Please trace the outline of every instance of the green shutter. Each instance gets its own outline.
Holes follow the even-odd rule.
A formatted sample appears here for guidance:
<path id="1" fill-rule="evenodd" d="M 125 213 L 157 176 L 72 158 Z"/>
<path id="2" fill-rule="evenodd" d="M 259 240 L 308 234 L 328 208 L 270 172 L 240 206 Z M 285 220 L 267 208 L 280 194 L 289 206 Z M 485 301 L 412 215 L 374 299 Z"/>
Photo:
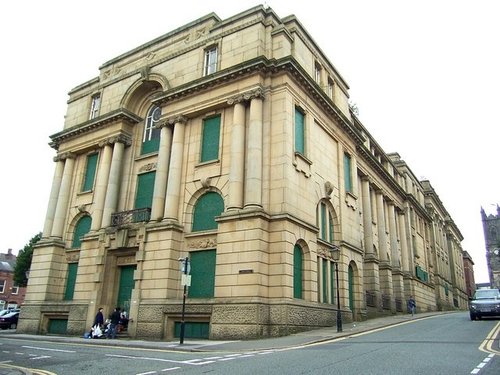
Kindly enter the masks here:
<path id="1" fill-rule="evenodd" d="M 354 308 L 354 273 L 352 268 L 353 267 L 349 265 L 348 270 L 348 278 L 349 298 L 349 308 L 350 308 L 352 312 Z"/>
<path id="2" fill-rule="evenodd" d="M 135 202 L 135 209 L 144 208 L 151 208 L 152 204 L 154 187 L 155 175 L 155 171 L 138 175 L 137 190 Z"/>
<path id="3" fill-rule="evenodd" d="M 304 115 L 297 107 L 295 110 L 295 151 L 303 155 L 305 155 L 304 138 Z"/>
<path id="4" fill-rule="evenodd" d="M 329 212 L 328 214 L 328 217 L 329 221 L 328 225 L 329 229 L 329 242 L 333 244 L 334 238 L 333 221 L 332 216 Z"/>
<path id="5" fill-rule="evenodd" d="M 123 312 L 124 311 L 130 312 L 130 303 L 132 291 L 135 286 L 134 273 L 136 269 L 136 265 L 132 265 L 128 266 L 124 266 L 120 267 L 120 274 L 118 294 L 117 302 L 117 306 L 121 308 Z"/>
<path id="6" fill-rule="evenodd" d="M 68 266 L 68 270 L 66 286 L 64 296 L 64 300 L 72 300 L 73 298 L 76 281 L 76 279 L 78 268 L 78 263 L 69 263 Z"/>
<path id="7" fill-rule="evenodd" d="M 218 193 L 212 192 L 208 192 L 200 197 L 196 203 L 194 209 L 193 217 L 193 221 L 192 232 L 197 231 L 217 229 L 217 222 L 215 221 L 215 217 L 220 215 L 224 210 L 224 203 L 222 197 Z"/>
<path id="8" fill-rule="evenodd" d="M 209 339 L 209 322 L 185 322 L 185 331 L 184 336 L 185 338 L 204 339 Z M 174 333 L 174 337 L 180 337 L 180 332 L 181 322 L 175 322 Z"/>
<path id="9" fill-rule="evenodd" d="M 299 245 L 294 245 L 293 272 L 293 286 L 294 298 L 301 299 L 303 298 L 303 293 L 302 286 L 303 276 L 302 272 L 303 266 L 303 259 L 302 250 Z"/>
<path id="10" fill-rule="evenodd" d="M 97 165 L 98 153 L 92 154 L 87 156 L 87 161 L 85 174 L 84 181 L 82 188 L 82 191 L 91 191 L 93 188 L 96 171 Z"/>
<path id="11" fill-rule="evenodd" d="M 346 154 L 344 154 L 344 174 L 345 188 L 346 192 L 352 192 L 352 182 L 351 163 L 351 159 L 350 155 Z"/>
<path id="12" fill-rule="evenodd" d="M 68 320 L 66 319 L 49 319 L 48 325 L 48 329 L 47 330 L 49 334 L 56 334 L 63 335 L 67 333 L 67 328 Z"/>
<path id="13" fill-rule="evenodd" d="M 204 251 L 190 252 L 191 272 L 190 270 L 191 278 L 191 285 L 189 288 L 188 294 L 190 298 L 207 298 L 214 297 L 215 279 L 216 255 L 216 250 L 208 250 Z"/>
<path id="14" fill-rule="evenodd" d="M 150 140 L 145 141 L 142 143 L 141 154 L 142 155 L 150 153 L 157 152 L 159 149 L 160 139 L 158 136 L 157 138 L 153 138 Z M 159 132 L 159 129 L 155 129 L 153 130 L 153 134 L 154 136 L 155 132 Z"/>
<path id="15" fill-rule="evenodd" d="M 322 277 L 323 295 L 323 303 L 327 303 L 328 302 L 327 277 L 328 279 L 327 268 L 327 260 L 322 258 Z"/>
<path id="16" fill-rule="evenodd" d="M 321 234 L 320 238 L 324 240 L 327 240 L 327 234 L 326 227 L 327 229 L 326 216 L 326 206 L 322 201 L 320 204 L 320 216 L 321 224 L 320 222 L 321 228 Z"/>
<path id="17" fill-rule="evenodd" d="M 201 162 L 205 162 L 218 159 L 219 155 L 220 124 L 220 115 L 215 117 L 209 118 L 204 120 L 203 123 L 202 148 L 201 153 Z"/>
<path id="18" fill-rule="evenodd" d="M 92 221 L 90 216 L 83 216 L 77 223 L 75 227 L 75 229 L 73 237 L 72 248 L 77 248 L 81 247 L 81 241 L 82 237 L 90 231 L 91 225 L 91 221 Z"/>

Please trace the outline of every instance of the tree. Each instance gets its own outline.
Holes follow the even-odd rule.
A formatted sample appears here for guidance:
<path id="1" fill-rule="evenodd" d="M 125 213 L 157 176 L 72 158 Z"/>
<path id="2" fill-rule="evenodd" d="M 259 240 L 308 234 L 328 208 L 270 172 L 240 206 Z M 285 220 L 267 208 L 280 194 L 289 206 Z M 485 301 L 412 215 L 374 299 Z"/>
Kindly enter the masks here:
<path id="1" fill-rule="evenodd" d="M 27 285 L 28 277 L 27 279 L 26 272 L 30 270 L 33 254 L 33 248 L 36 243 L 41 239 L 42 235 L 41 232 L 30 239 L 29 243 L 25 245 L 23 249 L 19 251 L 19 253 L 17 257 L 16 264 L 14 271 L 14 283 L 18 286 L 23 287 Z"/>

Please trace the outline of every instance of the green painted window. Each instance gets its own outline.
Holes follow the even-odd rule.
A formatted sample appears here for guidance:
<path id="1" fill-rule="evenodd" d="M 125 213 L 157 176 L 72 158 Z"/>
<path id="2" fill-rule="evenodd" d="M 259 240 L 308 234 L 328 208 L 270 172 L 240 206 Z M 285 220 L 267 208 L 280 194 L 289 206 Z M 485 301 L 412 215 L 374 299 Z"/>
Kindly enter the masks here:
<path id="1" fill-rule="evenodd" d="M 93 153 L 95 154 L 88 155 L 87 158 L 86 168 L 85 173 L 84 180 L 82 188 L 82 191 L 91 191 L 93 188 L 95 177 L 97 167 L 98 153 Z"/>
<path id="2" fill-rule="evenodd" d="M 161 108 L 155 105 L 156 106 L 151 107 L 147 115 L 145 122 L 143 137 L 143 141 L 141 149 L 141 154 L 146 154 L 158 151 L 159 147 L 161 130 L 155 127 L 159 121 L 161 116 Z"/>
<path id="3" fill-rule="evenodd" d="M 334 240 L 333 218 L 331 214 L 329 211 L 328 216 L 328 220 L 329 236 L 329 240 L 332 244 Z"/>
<path id="4" fill-rule="evenodd" d="M 215 160 L 217 160 L 219 156 L 219 150 L 220 128 L 221 119 L 220 115 L 210 118 L 204 119 L 203 124 L 203 129 L 201 151 L 201 162 L 205 162 Z"/>
<path id="5" fill-rule="evenodd" d="M 305 156 L 305 133 L 304 114 L 299 108 L 295 108 L 295 151 Z"/>
<path id="6" fill-rule="evenodd" d="M 352 192 L 352 175 L 351 156 L 345 152 L 344 157 L 344 174 L 345 188 L 346 192 Z"/>
<path id="7" fill-rule="evenodd" d="M 212 192 L 207 192 L 198 199 L 194 207 L 192 231 L 200 231 L 217 229 L 217 223 L 214 218 L 218 216 L 224 211 L 224 203 L 222 197 L 218 193 Z"/>
<path id="8" fill-rule="evenodd" d="M 77 272 L 78 270 L 78 263 L 69 263 L 68 266 L 68 271 L 66 285 L 64 296 L 64 300 L 72 300 L 73 298 L 75 288 Z"/>
<path id="9" fill-rule="evenodd" d="M 185 331 L 184 336 L 185 338 L 204 339 L 209 339 L 209 322 L 185 322 Z M 175 322 L 174 333 L 174 337 L 180 337 L 181 322 Z"/>
<path id="10" fill-rule="evenodd" d="M 67 332 L 67 328 L 68 320 L 66 319 L 49 319 L 48 326 L 48 333 L 51 334 L 59 334 L 59 335 L 68 333 Z"/>
<path id="11" fill-rule="evenodd" d="M 301 247 L 298 245 L 294 246 L 293 281 L 293 288 L 294 298 L 301 299 L 303 298 L 303 285 L 302 287 L 303 280 L 303 256 Z"/>
<path id="12" fill-rule="evenodd" d="M 150 172 L 138 175 L 137 190 L 135 202 L 135 209 L 144 208 L 151 208 L 152 204 L 154 187 L 155 175 L 155 171 Z"/>
<path id="13" fill-rule="evenodd" d="M 325 240 L 329 239 L 327 237 L 327 230 L 326 232 L 327 224 L 327 216 L 326 214 L 327 210 L 326 206 L 322 201 L 320 204 L 320 211 L 321 229 L 320 227 L 321 233 L 321 239 Z"/>
<path id="14" fill-rule="evenodd" d="M 191 285 L 189 288 L 188 294 L 189 298 L 207 298 L 214 297 L 215 279 L 216 257 L 216 250 L 207 250 L 203 251 L 190 252 L 191 272 L 190 270 L 191 278 Z"/>
<path id="15" fill-rule="evenodd" d="M 327 267 L 327 260 L 325 259 L 321 259 L 322 263 L 322 285 L 323 291 L 322 295 L 323 303 L 327 303 L 328 301 L 327 278 L 328 280 Z"/>
<path id="16" fill-rule="evenodd" d="M 90 216 L 82 216 L 84 217 L 80 218 L 75 227 L 72 244 L 72 248 L 80 248 L 81 246 L 81 241 L 82 237 L 90 231 L 91 225 L 91 221 L 92 221 Z"/>
<path id="17" fill-rule="evenodd" d="M 350 308 L 352 312 L 354 308 L 354 273 L 353 269 L 351 265 L 349 265 L 348 270 L 348 278 L 349 298 L 349 308 Z"/>

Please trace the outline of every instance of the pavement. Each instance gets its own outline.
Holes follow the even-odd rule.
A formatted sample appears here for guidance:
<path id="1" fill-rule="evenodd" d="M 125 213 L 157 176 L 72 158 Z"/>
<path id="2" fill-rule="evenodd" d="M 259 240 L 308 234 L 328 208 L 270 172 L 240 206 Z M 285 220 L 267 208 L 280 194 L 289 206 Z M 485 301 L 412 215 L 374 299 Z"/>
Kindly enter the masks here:
<path id="1" fill-rule="evenodd" d="M 38 341 L 86 344 L 108 346 L 141 348 L 155 350 L 169 350 L 191 352 L 245 352 L 275 350 L 301 346 L 305 346 L 384 328 L 399 324 L 433 317 L 448 313 L 443 312 L 418 313 L 413 316 L 409 314 L 401 314 L 375 318 L 359 322 L 343 323 L 341 332 L 338 331 L 337 326 L 320 328 L 281 337 L 276 337 L 246 340 L 221 341 L 211 340 L 205 340 L 185 338 L 183 345 L 176 341 L 150 341 L 125 338 L 109 339 L 86 339 L 82 337 L 56 336 L 52 335 L 37 335 L 19 334 L 12 330 L 0 330 L 0 340 L 8 337 L 27 340 L 32 343 Z M 0 362 L 0 375 L 39 374 L 51 374 L 47 372 L 11 367 L 7 364 Z"/>

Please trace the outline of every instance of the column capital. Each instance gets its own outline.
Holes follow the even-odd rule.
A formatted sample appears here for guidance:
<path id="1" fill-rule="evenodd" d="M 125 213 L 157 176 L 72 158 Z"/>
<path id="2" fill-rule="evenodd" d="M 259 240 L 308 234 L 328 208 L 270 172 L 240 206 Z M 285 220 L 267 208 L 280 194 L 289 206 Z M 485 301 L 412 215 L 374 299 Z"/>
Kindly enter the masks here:
<path id="1" fill-rule="evenodd" d="M 263 88 L 259 87 L 259 88 L 248 91 L 237 95 L 228 99 L 227 102 L 230 105 L 241 103 L 244 103 L 253 99 L 254 99 L 258 98 L 263 100 L 265 97 Z"/>
<path id="2" fill-rule="evenodd" d="M 188 119 L 186 116 L 181 115 L 177 115 L 169 118 L 167 118 L 164 120 L 159 122 L 156 126 L 156 127 L 161 129 L 162 127 L 176 125 L 174 124 L 180 123 L 184 124 L 187 123 Z"/>
<path id="3" fill-rule="evenodd" d="M 118 135 L 110 137 L 99 142 L 99 147 L 103 147 L 107 145 L 113 145 L 116 143 L 122 143 L 127 147 L 131 145 L 132 143 L 131 137 L 127 135 L 123 134 L 118 134 Z"/>
<path id="4" fill-rule="evenodd" d="M 71 152 L 65 152 L 57 155 L 53 158 L 54 162 L 63 161 L 64 161 L 67 159 L 74 159 L 76 158 L 76 154 Z"/>

